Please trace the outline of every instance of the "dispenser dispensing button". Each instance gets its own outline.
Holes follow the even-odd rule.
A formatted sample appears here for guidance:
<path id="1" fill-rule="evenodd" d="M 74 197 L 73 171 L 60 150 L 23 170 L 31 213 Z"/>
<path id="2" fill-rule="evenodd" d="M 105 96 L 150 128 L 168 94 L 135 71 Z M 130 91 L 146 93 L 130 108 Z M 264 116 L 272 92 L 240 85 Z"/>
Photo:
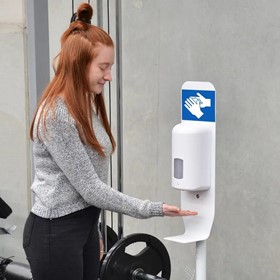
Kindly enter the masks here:
<path id="1" fill-rule="evenodd" d="M 182 179 L 183 177 L 183 160 L 179 158 L 174 158 L 174 178 L 178 179 Z"/>

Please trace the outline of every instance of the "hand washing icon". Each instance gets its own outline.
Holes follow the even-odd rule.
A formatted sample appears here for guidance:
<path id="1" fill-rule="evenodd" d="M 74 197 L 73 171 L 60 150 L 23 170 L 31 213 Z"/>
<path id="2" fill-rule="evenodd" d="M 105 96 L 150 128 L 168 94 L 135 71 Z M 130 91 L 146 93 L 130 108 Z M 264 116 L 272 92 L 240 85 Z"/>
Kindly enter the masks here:
<path id="1" fill-rule="evenodd" d="M 197 96 L 191 96 L 185 100 L 185 102 L 184 106 L 188 109 L 191 114 L 195 116 L 199 119 L 204 114 L 201 110 L 201 108 L 210 107 L 211 107 L 211 99 L 207 99 L 199 93 L 197 93 Z"/>

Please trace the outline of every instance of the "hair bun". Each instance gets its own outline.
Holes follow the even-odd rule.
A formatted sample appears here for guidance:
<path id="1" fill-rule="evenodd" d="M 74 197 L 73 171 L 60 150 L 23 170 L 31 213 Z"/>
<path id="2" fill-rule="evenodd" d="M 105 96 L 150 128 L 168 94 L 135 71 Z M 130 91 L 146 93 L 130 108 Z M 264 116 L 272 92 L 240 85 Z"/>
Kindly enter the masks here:
<path id="1" fill-rule="evenodd" d="M 83 22 L 85 22 L 91 24 L 92 14 L 93 16 L 93 11 L 92 6 L 86 3 L 82 3 L 78 8 L 77 13 L 77 19 Z"/>

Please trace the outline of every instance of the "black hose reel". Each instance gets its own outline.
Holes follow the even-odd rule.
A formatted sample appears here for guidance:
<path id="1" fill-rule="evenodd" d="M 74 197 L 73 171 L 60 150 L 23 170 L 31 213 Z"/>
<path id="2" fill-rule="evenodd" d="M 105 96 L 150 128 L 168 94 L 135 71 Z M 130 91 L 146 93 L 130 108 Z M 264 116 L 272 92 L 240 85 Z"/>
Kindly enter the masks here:
<path id="1" fill-rule="evenodd" d="M 100 274 L 100 280 L 150 280 L 155 279 L 170 280 L 171 266 L 169 255 L 163 243 L 153 236 L 148 234 L 140 233 L 136 234 L 132 234 L 119 240 L 108 252 L 102 262 Z M 145 247 L 135 255 L 131 255 L 125 251 L 131 244 L 144 243 Z"/>

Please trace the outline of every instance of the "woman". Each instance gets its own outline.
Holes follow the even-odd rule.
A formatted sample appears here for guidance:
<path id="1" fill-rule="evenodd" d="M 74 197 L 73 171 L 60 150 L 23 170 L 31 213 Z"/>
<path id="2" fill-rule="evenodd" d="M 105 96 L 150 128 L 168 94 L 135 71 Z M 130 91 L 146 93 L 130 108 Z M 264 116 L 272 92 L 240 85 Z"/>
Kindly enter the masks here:
<path id="1" fill-rule="evenodd" d="M 28 260 L 30 264 L 34 280 L 70 280 L 94 280 L 98 278 L 100 250 L 97 225 L 101 208 L 142 219 L 157 216 L 177 216 L 196 215 L 196 212 L 181 210 L 175 206 L 171 206 L 162 202 L 153 202 L 130 197 L 113 189 L 106 184 L 108 173 L 108 160 L 115 148 L 115 142 L 110 129 L 106 112 L 102 93 L 105 83 L 112 80 L 111 73 L 111 68 L 114 62 L 114 45 L 112 40 L 106 32 L 99 28 L 90 24 L 93 11 L 89 4 L 81 4 L 72 22 L 61 38 L 61 49 L 54 77 L 46 89 L 39 104 L 31 126 L 30 137 L 34 142 L 33 147 L 35 174 L 32 190 L 35 195 L 35 202 L 25 225 L 23 245 Z"/>

